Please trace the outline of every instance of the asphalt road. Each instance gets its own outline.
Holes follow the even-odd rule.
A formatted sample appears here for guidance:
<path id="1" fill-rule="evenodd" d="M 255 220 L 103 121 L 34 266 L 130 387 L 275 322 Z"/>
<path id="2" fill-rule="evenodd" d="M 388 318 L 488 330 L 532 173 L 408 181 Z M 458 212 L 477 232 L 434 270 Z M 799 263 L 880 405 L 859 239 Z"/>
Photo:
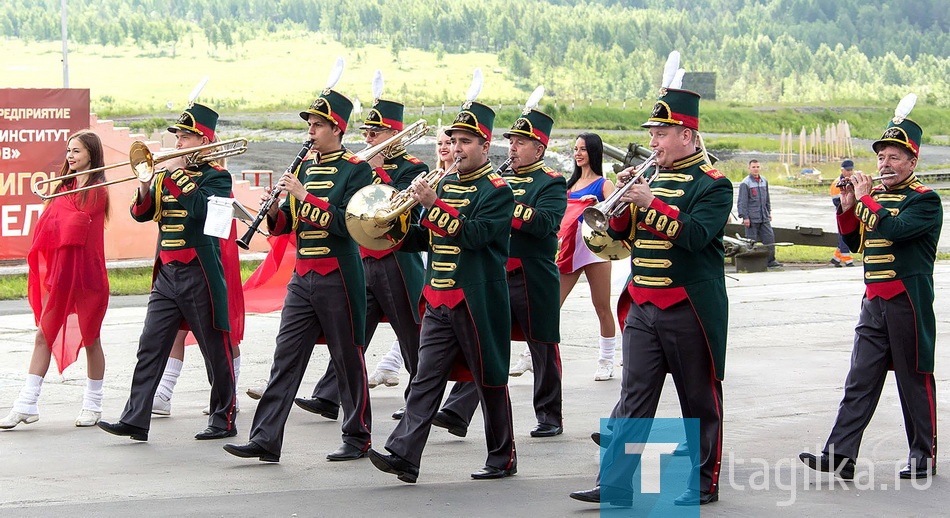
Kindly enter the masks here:
<path id="1" fill-rule="evenodd" d="M 53 369 L 44 383 L 39 422 L 0 432 L 0 513 L 4 516 L 326 516 L 445 517 L 449 516 L 594 517 L 600 509 L 568 498 L 569 492 L 593 486 L 599 455 L 589 436 L 617 399 L 620 380 L 592 381 L 597 359 L 597 324 L 584 283 L 578 285 L 561 310 L 565 434 L 549 439 L 530 439 L 532 375 L 510 380 L 519 473 L 501 481 L 473 481 L 468 475 L 482 466 L 486 455 L 480 414 L 464 439 L 433 428 L 424 454 L 418 483 L 410 486 L 374 469 L 367 460 L 331 464 L 323 458 L 340 444 L 339 424 L 293 408 L 279 465 L 232 457 L 220 449 L 222 441 L 195 441 L 191 436 L 207 424 L 200 411 L 207 403 L 207 381 L 198 351 L 189 347 L 169 418 L 154 419 L 148 443 L 141 443 L 72 425 L 80 404 L 85 371 L 82 358 L 61 376 Z M 849 361 L 853 329 L 862 290 L 861 269 L 825 268 L 740 274 L 727 281 L 730 301 L 730 331 L 724 392 L 724 449 L 720 502 L 701 508 L 703 516 L 943 516 L 950 491 L 945 475 L 924 486 L 895 479 L 908 454 L 897 390 L 889 377 L 876 414 L 865 435 L 856 482 L 829 486 L 830 479 L 804 470 L 796 457 L 800 451 L 819 451 L 833 421 Z M 102 334 L 107 360 L 104 418 L 116 420 L 126 400 L 145 309 L 140 298 L 118 298 L 108 312 Z M 33 324 L 23 303 L 18 313 L 0 316 L 0 411 L 6 412 L 21 386 L 32 346 Z M 242 390 L 267 376 L 278 319 L 277 314 L 248 316 L 240 385 Z M 407 374 L 402 373 L 400 387 L 372 389 L 375 446 L 380 447 L 395 425 L 388 415 L 400 406 Z M 939 410 L 948 407 L 947 381 L 950 376 L 950 316 L 938 310 L 936 377 Z M 950 263 L 940 263 L 936 271 L 937 309 L 950 304 Z M 327 363 L 326 348 L 317 347 L 299 393 L 307 394 Z M 373 367 L 394 336 L 388 326 L 382 326 L 367 354 L 367 364 Z M 668 379 L 659 408 L 659 417 L 681 416 L 673 384 Z M 246 439 L 256 402 L 240 395 L 239 440 Z M 937 429 L 945 429 L 946 413 L 939 413 Z M 604 516 L 629 514 L 604 510 Z M 941 473 L 947 462 L 939 458 Z"/>

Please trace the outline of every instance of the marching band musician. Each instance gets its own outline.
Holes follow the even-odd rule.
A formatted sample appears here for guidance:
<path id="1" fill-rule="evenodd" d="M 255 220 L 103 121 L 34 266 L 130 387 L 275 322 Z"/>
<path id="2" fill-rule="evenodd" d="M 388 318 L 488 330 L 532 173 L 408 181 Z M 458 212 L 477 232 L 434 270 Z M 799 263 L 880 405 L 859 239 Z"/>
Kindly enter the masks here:
<path id="1" fill-rule="evenodd" d="M 183 155 L 168 160 L 162 164 L 166 170 L 158 172 L 152 182 L 141 182 L 131 208 L 132 217 L 139 222 L 156 221 L 159 225 L 159 247 L 153 275 L 154 279 L 131 385 L 130 397 L 120 420 L 114 423 L 99 422 L 98 426 L 109 433 L 143 441 L 147 440 L 153 401 L 178 330 L 187 326 L 195 334 L 205 361 L 212 387 L 210 401 L 208 427 L 194 437 L 200 440 L 233 437 L 237 434 L 234 421 L 236 401 L 231 347 L 228 299 L 219 238 L 203 234 L 209 196 L 228 197 L 232 187 L 231 174 L 216 162 L 189 165 Z M 176 149 L 188 149 L 213 143 L 218 113 L 203 105 L 193 103 L 168 130 L 176 135 Z"/>
<path id="2" fill-rule="evenodd" d="M 732 183 L 706 162 L 704 151 L 697 148 L 699 123 L 699 96 L 692 92 L 664 87 L 646 124 L 660 172 L 653 184 L 642 182 L 632 185 L 620 199 L 631 206 L 621 217 L 610 219 L 609 236 L 631 243 L 632 277 L 617 306 L 623 329 L 623 368 L 621 396 L 610 418 L 654 418 L 667 371 L 672 374 L 684 418 L 699 418 L 699 447 L 689 446 L 694 471 L 698 466 L 700 487 L 690 487 L 673 502 L 679 505 L 697 505 L 717 501 L 722 443 L 722 400 L 721 383 L 724 367 L 728 305 L 724 279 L 723 233 L 732 205 Z M 632 501 L 631 472 L 609 468 L 614 459 L 623 459 L 625 440 L 612 440 L 602 459 L 601 473 L 610 474 L 591 489 L 570 494 L 576 500 L 630 506 Z M 618 179 L 630 181 L 627 173 Z"/>
<path id="3" fill-rule="evenodd" d="M 342 140 L 352 108 L 352 101 L 333 89 L 331 84 L 300 116 L 309 124 L 308 134 L 312 142 L 311 152 L 296 171 L 288 171 L 277 182 L 276 189 L 290 194 L 281 205 L 273 204 L 266 220 L 272 235 L 295 234 L 297 247 L 295 269 L 284 302 L 270 377 L 254 416 L 248 442 L 242 445 L 226 444 L 223 449 L 236 456 L 271 462 L 279 462 L 286 422 L 315 343 L 327 343 L 345 416 L 342 425 L 343 445 L 326 456 L 331 461 L 342 461 L 362 457 L 371 444 L 371 413 L 363 354 L 366 308 L 364 273 L 357 245 L 350 237 L 344 223 L 345 207 L 354 193 L 372 182 L 374 173 L 369 165 L 342 146 Z M 271 198 L 271 194 L 264 194 L 262 204 Z"/>
<path id="4" fill-rule="evenodd" d="M 861 440 L 879 401 L 888 370 L 894 370 L 903 413 L 909 450 L 908 464 L 898 472 L 901 479 L 928 478 L 936 474 L 937 434 L 936 396 L 934 366 L 936 332 L 933 273 L 937 244 L 942 227 L 943 211 L 939 195 L 921 183 L 914 173 L 918 160 L 922 128 L 907 117 L 914 104 L 904 105 L 909 96 L 898 105 L 898 111 L 879 140 L 871 145 L 876 154 L 879 174 L 891 176 L 881 179 L 882 185 L 874 187 L 870 176 L 856 171 L 842 189 L 837 214 L 838 228 L 850 250 L 863 252 L 865 291 L 855 332 L 850 368 L 835 422 L 822 454 L 801 453 L 799 458 L 812 469 L 834 473 L 845 479 L 852 479 Z"/>
<path id="5" fill-rule="evenodd" d="M 516 474 L 517 468 L 507 382 L 510 347 L 510 318 L 506 270 L 512 214 L 514 205 L 512 191 L 501 175 L 495 173 L 488 159 L 494 112 L 488 107 L 469 98 L 447 132 L 453 140 L 458 176 L 443 178 L 434 191 L 425 181 L 413 182 L 412 195 L 426 210 L 419 225 L 411 226 L 403 250 L 423 250 L 429 244 L 426 281 L 421 302 L 425 304 L 420 341 L 419 362 L 406 404 L 406 412 L 388 439 L 385 447 L 389 455 L 370 450 L 370 459 L 377 468 L 409 483 L 416 482 L 423 450 L 449 377 L 471 376 L 483 408 L 488 456 L 485 467 L 470 475 L 476 479 L 496 479 Z"/>
<path id="6" fill-rule="evenodd" d="M 555 261 L 558 245 L 557 233 L 567 204 L 566 180 L 563 176 L 545 165 L 543 159 L 554 121 L 547 115 L 535 109 L 528 109 L 504 135 L 510 142 L 511 167 L 502 175 L 513 190 L 515 204 L 511 222 L 510 257 L 507 264 L 509 293 L 512 316 L 512 340 L 527 340 L 534 369 L 534 406 L 538 425 L 529 433 L 533 437 L 551 437 L 563 433 L 559 322 L 560 307 L 554 303 L 559 296 L 559 273 Z M 478 397 L 473 382 L 456 383 L 433 424 L 449 429 L 451 433 L 464 436 L 478 404 Z"/>
<path id="7" fill-rule="evenodd" d="M 419 252 L 403 252 L 398 244 L 395 248 L 384 250 L 371 250 L 360 246 L 366 280 L 367 304 L 365 338 L 368 346 L 378 325 L 384 318 L 390 323 L 397 337 L 404 363 L 410 375 L 410 384 L 416 372 L 419 342 L 419 314 L 416 304 L 421 294 L 424 277 L 424 266 Z M 406 190 L 418 175 L 429 171 L 428 166 L 402 148 L 397 148 L 397 152 L 390 156 L 379 153 L 368 161 L 376 173 L 376 182 L 383 182 L 400 191 Z M 374 146 L 384 142 L 404 129 L 403 117 L 404 104 L 377 98 L 361 127 L 367 146 Z M 311 398 L 296 398 L 295 403 L 304 409 L 331 419 L 337 419 L 340 399 L 333 363 L 315 386 Z M 417 207 L 411 219 L 411 223 L 417 223 L 422 209 Z M 401 410 L 393 416 L 398 418 Z"/>

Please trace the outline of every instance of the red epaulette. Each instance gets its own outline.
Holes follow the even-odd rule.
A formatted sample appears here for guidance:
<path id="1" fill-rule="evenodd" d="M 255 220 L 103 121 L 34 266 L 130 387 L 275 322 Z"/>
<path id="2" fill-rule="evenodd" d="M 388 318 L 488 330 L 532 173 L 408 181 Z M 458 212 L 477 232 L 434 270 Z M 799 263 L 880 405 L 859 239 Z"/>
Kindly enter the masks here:
<path id="1" fill-rule="evenodd" d="M 913 190 L 914 190 L 919 193 L 924 193 L 929 192 L 932 190 L 930 188 L 918 182 L 914 182 L 917 184 L 911 186 Z"/>
<path id="2" fill-rule="evenodd" d="M 362 159 L 357 155 L 353 153 L 349 152 L 348 152 L 342 157 L 345 159 L 349 162 L 355 164 L 361 163 L 365 161 Z"/>
<path id="3" fill-rule="evenodd" d="M 407 161 L 413 164 L 423 164 L 423 161 L 414 156 L 405 153 L 404 157 Z"/>
<path id="4" fill-rule="evenodd" d="M 488 178 L 493 185 L 497 188 L 503 187 L 508 185 L 504 178 L 496 173 L 489 173 Z"/>
<path id="5" fill-rule="evenodd" d="M 549 167 L 545 166 L 542 170 L 549 176 L 553 178 L 561 177 L 562 175 L 556 171 Z"/>
<path id="6" fill-rule="evenodd" d="M 216 170 L 219 171 L 226 171 L 226 170 L 221 164 L 216 161 L 212 161 L 207 164 Z"/>
<path id="7" fill-rule="evenodd" d="M 716 180 L 726 177 L 720 172 L 711 166 L 707 164 L 701 164 L 700 167 L 701 170 L 710 177 Z"/>

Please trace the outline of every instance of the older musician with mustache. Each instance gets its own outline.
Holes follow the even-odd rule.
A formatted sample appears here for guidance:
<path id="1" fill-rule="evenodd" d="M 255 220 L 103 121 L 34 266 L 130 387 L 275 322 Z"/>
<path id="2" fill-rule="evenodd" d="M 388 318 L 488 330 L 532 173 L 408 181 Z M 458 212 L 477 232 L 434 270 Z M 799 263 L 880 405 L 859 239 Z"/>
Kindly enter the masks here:
<path id="1" fill-rule="evenodd" d="M 834 473 L 842 479 L 852 479 L 862 438 L 878 403 L 888 370 L 893 369 L 898 387 L 909 449 L 907 465 L 899 471 L 899 477 L 905 479 L 927 478 L 936 474 L 937 434 L 936 395 L 934 373 L 935 326 L 933 273 L 937 244 L 942 227 L 943 213 L 939 196 L 919 181 L 914 173 L 918 160 L 922 128 L 907 117 L 916 97 L 907 96 L 899 105 L 895 115 L 880 139 L 871 144 L 877 156 L 880 185 L 874 186 L 871 176 L 858 172 L 853 173 L 849 184 L 843 186 L 837 216 L 839 231 L 850 249 L 863 253 L 865 289 L 853 344 L 850 369 L 845 382 L 845 389 L 831 433 L 821 454 L 801 453 L 800 460 L 813 469 Z"/>

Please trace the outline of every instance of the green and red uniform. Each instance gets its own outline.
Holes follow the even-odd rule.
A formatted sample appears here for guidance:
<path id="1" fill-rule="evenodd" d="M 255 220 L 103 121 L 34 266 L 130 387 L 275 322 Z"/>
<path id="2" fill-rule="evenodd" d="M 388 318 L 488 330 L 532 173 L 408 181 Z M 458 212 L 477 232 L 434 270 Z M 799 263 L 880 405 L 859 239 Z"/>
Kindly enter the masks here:
<path id="1" fill-rule="evenodd" d="M 880 186 L 858 200 L 853 210 L 837 213 L 839 231 L 851 250 L 863 252 L 865 290 L 855 336 L 850 369 L 835 424 L 825 447 L 825 453 L 857 458 L 863 433 L 875 410 L 888 370 L 893 368 L 900 394 L 910 452 L 909 463 L 916 469 L 924 470 L 926 465 L 936 461 L 936 398 L 934 376 L 935 323 L 933 270 L 943 214 L 940 198 L 935 192 L 922 185 L 912 173 L 906 180 L 890 188 Z"/>
<path id="2" fill-rule="evenodd" d="M 700 487 L 691 489 L 709 493 L 717 493 L 722 444 L 722 402 L 721 381 L 723 377 L 728 323 L 728 303 L 724 280 L 724 254 L 722 240 L 725 225 L 732 207 L 732 183 L 706 163 L 702 152 L 698 151 L 661 170 L 650 186 L 655 199 L 648 208 L 633 207 L 620 217 L 611 219 L 609 233 L 613 238 L 626 240 L 631 246 L 631 280 L 618 301 L 618 314 L 623 330 L 623 385 L 620 400 L 610 416 L 617 418 L 653 418 L 667 372 L 671 373 L 678 392 L 684 418 L 700 419 L 699 476 Z M 618 481 L 601 481 L 606 486 L 623 487 Z"/>

